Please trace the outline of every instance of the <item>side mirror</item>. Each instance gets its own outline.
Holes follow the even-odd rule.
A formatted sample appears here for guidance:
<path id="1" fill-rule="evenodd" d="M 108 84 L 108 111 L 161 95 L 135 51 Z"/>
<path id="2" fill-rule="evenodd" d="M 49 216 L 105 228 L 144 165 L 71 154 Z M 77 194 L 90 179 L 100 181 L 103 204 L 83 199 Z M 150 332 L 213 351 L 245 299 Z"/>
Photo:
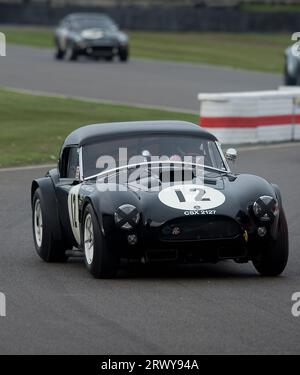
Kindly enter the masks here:
<path id="1" fill-rule="evenodd" d="M 143 150 L 142 152 L 142 156 L 143 156 L 145 161 L 149 161 L 151 157 L 151 155 L 149 151 L 147 150 Z"/>
<path id="2" fill-rule="evenodd" d="M 225 157 L 227 161 L 235 162 L 237 158 L 237 150 L 233 148 L 228 148 L 230 149 L 227 149 L 225 153 Z"/>

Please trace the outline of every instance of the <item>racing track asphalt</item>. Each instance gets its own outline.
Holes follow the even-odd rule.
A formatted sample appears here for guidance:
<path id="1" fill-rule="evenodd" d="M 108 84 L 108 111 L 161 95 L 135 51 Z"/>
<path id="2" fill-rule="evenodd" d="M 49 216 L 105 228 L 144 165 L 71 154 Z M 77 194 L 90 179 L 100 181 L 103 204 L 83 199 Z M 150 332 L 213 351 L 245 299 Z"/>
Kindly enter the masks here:
<path id="1" fill-rule="evenodd" d="M 66 354 L 175 354 L 228 353 L 232 354 L 251 353 L 300 353 L 300 319 L 291 315 L 291 295 L 300 290 L 300 268 L 299 245 L 300 211 L 299 197 L 300 175 L 299 171 L 300 157 L 300 143 L 287 147 L 255 149 L 241 151 L 236 170 L 259 174 L 280 185 L 282 192 L 290 230 L 290 260 L 284 276 L 276 278 L 265 278 L 258 276 L 251 264 L 241 265 L 228 261 L 217 265 L 144 267 L 138 266 L 122 269 L 119 278 L 112 280 L 95 280 L 88 274 L 81 259 L 74 259 L 65 264 L 45 264 L 35 255 L 31 231 L 30 204 L 29 197 L 31 179 L 42 175 L 44 170 L 33 170 L 0 172 L 0 237 L 1 241 L 0 278 L 0 291 L 7 295 L 7 317 L 0 317 L 0 354 L 21 354 Z"/>
<path id="2" fill-rule="evenodd" d="M 57 93 L 67 95 L 78 96 L 122 102 L 171 107 L 190 110 L 198 112 L 199 108 L 197 97 L 198 92 L 210 92 L 252 90 L 275 89 L 283 82 L 280 74 L 253 72 L 213 66 L 136 59 L 132 59 L 129 63 L 123 64 L 118 62 L 110 63 L 82 58 L 77 62 L 55 61 L 53 55 L 53 50 L 33 48 L 11 45 L 7 45 L 7 57 L 0 58 L 0 86 L 4 86 Z"/>

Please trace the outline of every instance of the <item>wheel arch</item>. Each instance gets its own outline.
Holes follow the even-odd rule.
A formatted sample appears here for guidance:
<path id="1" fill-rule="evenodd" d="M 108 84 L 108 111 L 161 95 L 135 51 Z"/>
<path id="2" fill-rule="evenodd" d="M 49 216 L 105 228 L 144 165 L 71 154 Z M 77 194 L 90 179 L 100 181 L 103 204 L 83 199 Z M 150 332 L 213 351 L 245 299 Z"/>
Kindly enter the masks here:
<path id="1" fill-rule="evenodd" d="M 277 197 L 280 209 L 283 209 L 282 202 L 282 196 L 278 185 L 274 184 L 271 184 L 274 190 L 276 197 Z"/>
<path id="2" fill-rule="evenodd" d="M 40 189 L 41 195 L 42 198 L 47 210 L 47 218 L 49 219 L 50 227 L 54 240 L 58 241 L 62 241 L 62 231 L 57 202 L 55 190 L 53 183 L 50 177 L 43 177 L 45 178 L 37 179 L 33 180 L 31 187 L 31 205 L 33 210 L 33 198 L 35 193 L 37 189 Z"/>
<path id="3" fill-rule="evenodd" d="M 95 200 L 91 196 L 87 196 L 89 197 L 86 197 L 83 203 L 80 217 L 81 229 L 82 232 L 83 224 L 83 219 L 85 210 L 88 204 L 90 204 L 92 207 L 94 211 L 94 213 L 96 217 L 101 231 L 104 236 L 105 234 L 103 220 L 102 215 L 98 207 L 99 206 Z M 81 237 L 82 239 L 82 234 Z"/>
<path id="4" fill-rule="evenodd" d="M 33 180 L 32 184 L 31 185 L 31 205 L 33 209 L 33 197 L 35 192 L 39 187 L 38 180 Z"/>
<path id="5" fill-rule="evenodd" d="M 279 222 L 281 220 L 281 216 L 285 219 L 282 219 L 286 221 L 286 217 L 285 212 L 283 206 L 282 200 L 282 196 L 278 185 L 274 184 L 271 184 L 274 190 L 276 197 L 278 201 L 279 207 L 279 214 L 277 218 L 274 222 L 273 227 L 271 233 L 273 238 L 276 239 L 277 239 L 278 234 Z"/>

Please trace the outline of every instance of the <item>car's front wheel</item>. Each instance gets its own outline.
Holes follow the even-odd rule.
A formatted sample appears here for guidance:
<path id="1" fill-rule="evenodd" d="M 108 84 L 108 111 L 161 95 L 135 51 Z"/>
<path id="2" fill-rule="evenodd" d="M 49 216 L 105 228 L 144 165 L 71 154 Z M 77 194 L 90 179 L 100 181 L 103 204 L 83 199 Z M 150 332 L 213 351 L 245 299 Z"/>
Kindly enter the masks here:
<path id="1" fill-rule="evenodd" d="M 69 45 L 66 50 L 65 55 L 66 59 L 70 61 L 76 61 L 78 57 L 78 54 L 76 50 L 73 46 Z"/>
<path id="2" fill-rule="evenodd" d="M 129 59 L 129 52 L 128 48 L 120 48 L 119 53 L 119 58 L 121 62 L 127 62 Z"/>
<path id="3" fill-rule="evenodd" d="M 288 230 L 287 223 L 284 212 L 281 210 L 278 226 L 278 236 L 276 240 L 271 240 L 269 244 L 264 248 L 260 249 L 258 254 L 252 259 L 254 266 L 259 273 L 264 276 L 277 276 L 281 274 L 284 270 L 287 264 L 288 259 L 289 249 Z"/>
<path id="4" fill-rule="evenodd" d="M 96 278 L 111 278 L 117 275 L 119 260 L 116 250 L 109 247 L 104 237 L 101 230 L 92 206 L 89 203 L 86 207 L 83 218 L 83 226 L 82 230 L 83 240 L 83 246 L 85 262 L 87 268 L 92 275 Z"/>
<path id="5" fill-rule="evenodd" d="M 38 188 L 33 195 L 32 208 L 33 206 L 32 217 L 33 235 L 35 246 L 37 253 L 44 261 L 49 262 L 63 262 L 67 260 L 66 249 L 62 241 L 54 241 L 54 236 L 52 232 L 51 225 L 51 219 L 47 213 L 45 201 L 40 189 Z"/>
<path id="6" fill-rule="evenodd" d="M 287 63 L 285 64 L 284 73 L 284 84 L 288 86 L 293 86 L 297 85 L 297 78 L 293 76 L 291 76 L 289 72 L 287 67 Z"/>
<path id="7" fill-rule="evenodd" d="M 62 50 L 58 47 L 57 46 L 55 53 L 55 57 L 57 60 L 61 60 L 63 59 L 65 55 L 65 51 Z"/>

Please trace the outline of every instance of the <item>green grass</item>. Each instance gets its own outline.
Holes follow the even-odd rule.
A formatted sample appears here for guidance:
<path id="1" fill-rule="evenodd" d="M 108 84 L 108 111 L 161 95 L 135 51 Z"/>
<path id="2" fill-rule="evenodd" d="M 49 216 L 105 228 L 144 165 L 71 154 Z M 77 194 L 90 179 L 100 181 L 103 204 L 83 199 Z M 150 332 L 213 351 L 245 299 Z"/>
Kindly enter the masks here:
<path id="1" fill-rule="evenodd" d="M 283 67 L 284 57 L 283 51 L 291 42 L 291 35 L 287 33 L 247 33 L 243 34 L 239 33 L 226 33 L 188 32 L 184 33 L 170 32 L 146 32 L 130 31 L 131 51 L 132 56 L 137 57 L 164 60 L 221 65 L 252 70 L 275 72 L 281 72 Z M 53 31 L 47 28 L 17 27 L 0 27 L 0 31 L 5 32 L 7 36 L 8 43 L 12 43 L 40 47 L 49 47 L 53 48 Z"/>
<path id="2" fill-rule="evenodd" d="M 290 44 L 290 35 L 281 33 L 267 34 L 262 34 L 252 33 L 248 34 L 228 33 L 162 33 L 134 32 L 130 34 L 132 42 L 132 52 L 134 56 L 139 57 L 199 63 L 230 66 L 230 67 L 273 72 L 281 72 L 284 60 L 283 52 L 285 47 Z"/>
<path id="3" fill-rule="evenodd" d="M 245 11 L 252 12 L 300 12 L 300 4 L 276 4 L 258 3 L 259 2 L 251 4 L 252 3 L 246 4 L 244 4 L 239 8 Z"/>
<path id="4" fill-rule="evenodd" d="M 24 165 L 56 162 L 60 147 L 66 135 L 78 127 L 86 124 L 106 122 L 138 120 L 162 120 L 173 119 L 190 121 L 197 123 L 199 119 L 197 115 L 170 112 L 166 111 L 117 105 L 103 104 L 70 99 L 66 99 L 31 95 L 0 89 L 0 166 Z"/>
<path id="5" fill-rule="evenodd" d="M 48 48 L 53 48 L 53 32 L 50 28 L 36 27 L 22 27 L 0 26 L 0 31 L 5 33 L 8 44 L 9 43 L 21 45 L 25 45 L 37 47 Z"/>

